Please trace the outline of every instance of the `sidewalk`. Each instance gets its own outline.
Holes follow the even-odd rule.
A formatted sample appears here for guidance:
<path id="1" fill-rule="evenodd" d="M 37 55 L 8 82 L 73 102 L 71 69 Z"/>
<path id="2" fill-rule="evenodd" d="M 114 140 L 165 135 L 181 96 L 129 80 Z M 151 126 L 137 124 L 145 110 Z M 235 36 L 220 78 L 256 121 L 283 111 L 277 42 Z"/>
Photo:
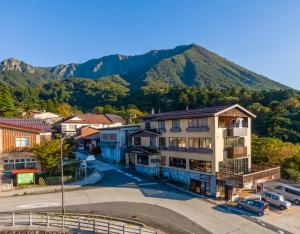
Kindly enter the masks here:
<path id="1" fill-rule="evenodd" d="M 20 196 L 23 195 L 41 194 L 46 193 L 57 192 L 61 191 L 61 185 L 52 185 L 50 186 L 40 186 L 25 188 L 19 189 L 15 189 L 10 191 L 0 192 L 0 197 Z M 88 176 L 88 177 L 76 182 L 69 184 L 65 184 L 64 186 L 64 190 L 66 191 L 78 189 L 82 187 L 83 186 L 90 185 L 96 183 L 102 179 L 104 175 L 98 172 L 95 172 Z"/>

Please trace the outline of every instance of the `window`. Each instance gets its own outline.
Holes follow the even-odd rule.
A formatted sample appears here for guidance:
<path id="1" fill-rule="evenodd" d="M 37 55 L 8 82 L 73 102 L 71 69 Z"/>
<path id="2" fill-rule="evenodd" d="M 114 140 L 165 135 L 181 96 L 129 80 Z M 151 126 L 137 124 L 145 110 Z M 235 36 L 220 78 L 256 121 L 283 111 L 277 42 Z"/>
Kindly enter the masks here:
<path id="1" fill-rule="evenodd" d="M 145 125 L 145 129 L 150 129 L 151 127 L 151 123 L 150 122 L 146 122 Z"/>
<path id="2" fill-rule="evenodd" d="M 161 156 L 161 166 L 166 166 L 166 156 Z"/>
<path id="3" fill-rule="evenodd" d="M 76 129 L 76 125 L 72 124 L 69 125 L 69 130 L 71 131 L 75 131 Z"/>
<path id="4" fill-rule="evenodd" d="M 189 160 L 190 166 L 190 170 L 200 171 L 210 173 L 212 172 L 212 163 L 209 161 L 195 160 L 191 159 Z"/>
<path id="5" fill-rule="evenodd" d="M 298 191 L 295 189 L 293 189 L 285 187 L 285 191 L 288 193 L 294 194 L 295 195 L 300 196 L 300 191 Z"/>
<path id="6" fill-rule="evenodd" d="M 172 147 L 178 147 L 182 148 L 186 147 L 186 139 L 184 138 L 169 138 L 169 146 Z"/>
<path id="7" fill-rule="evenodd" d="M 172 120 L 172 128 L 180 128 L 180 120 L 176 119 L 177 120 Z"/>
<path id="8" fill-rule="evenodd" d="M 159 137 L 159 147 L 166 147 L 166 138 L 164 137 Z"/>
<path id="9" fill-rule="evenodd" d="M 169 166 L 172 167 L 182 168 L 186 169 L 186 159 L 182 158 L 180 158 L 170 157 L 169 160 Z"/>
<path id="10" fill-rule="evenodd" d="M 109 136 L 109 141 L 112 142 L 117 142 L 117 134 L 108 134 Z"/>
<path id="11" fill-rule="evenodd" d="M 139 137 L 134 137 L 134 145 L 139 145 L 137 146 L 141 145 L 141 138 Z"/>
<path id="12" fill-rule="evenodd" d="M 208 119 L 206 118 L 196 118 L 192 119 L 189 119 L 188 123 L 188 127 L 191 128 L 203 127 L 207 127 L 208 125 Z"/>
<path id="13" fill-rule="evenodd" d="M 67 131 L 67 126 L 63 124 L 62 127 L 62 131 Z"/>
<path id="14" fill-rule="evenodd" d="M 224 138 L 224 148 L 235 147 L 244 147 L 245 145 L 244 141 L 244 137 L 228 137 Z"/>
<path id="15" fill-rule="evenodd" d="M 212 145 L 211 138 L 189 138 L 189 147 L 192 148 L 212 148 Z"/>
<path id="16" fill-rule="evenodd" d="M 145 165 L 149 165 L 149 157 L 147 155 L 137 154 L 137 164 Z"/>
<path id="17" fill-rule="evenodd" d="M 29 138 L 27 137 L 16 137 L 16 147 L 28 147 L 29 145 Z"/>
<path id="18" fill-rule="evenodd" d="M 221 172 L 229 174 L 244 174 L 248 172 L 249 168 L 249 163 L 248 158 L 240 158 L 238 159 L 229 159 L 225 160 L 219 164 Z"/>
<path id="19" fill-rule="evenodd" d="M 158 129 L 165 129 L 165 121 L 158 121 Z"/>

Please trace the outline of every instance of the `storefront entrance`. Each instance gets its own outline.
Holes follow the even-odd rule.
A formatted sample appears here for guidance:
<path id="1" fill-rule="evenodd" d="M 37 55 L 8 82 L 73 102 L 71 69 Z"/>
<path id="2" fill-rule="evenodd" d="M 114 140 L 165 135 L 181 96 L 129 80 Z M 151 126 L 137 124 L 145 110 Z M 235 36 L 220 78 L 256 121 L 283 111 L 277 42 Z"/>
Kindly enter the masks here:
<path id="1" fill-rule="evenodd" d="M 202 195 L 209 196 L 211 195 L 210 190 L 210 182 L 198 180 L 191 179 L 190 182 L 190 189 L 191 191 Z"/>

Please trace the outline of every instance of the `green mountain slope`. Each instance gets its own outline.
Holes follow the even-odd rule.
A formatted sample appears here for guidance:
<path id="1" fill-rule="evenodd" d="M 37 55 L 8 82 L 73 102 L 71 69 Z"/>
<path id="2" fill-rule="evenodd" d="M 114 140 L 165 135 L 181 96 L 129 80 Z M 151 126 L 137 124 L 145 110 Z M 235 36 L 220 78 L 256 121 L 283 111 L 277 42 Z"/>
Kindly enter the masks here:
<path id="1" fill-rule="evenodd" d="M 173 49 L 161 50 L 154 50 L 144 54 L 135 56 L 113 55 L 107 56 L 97 59 L 93 59 L 86 62 L 78 64 L 74 63 L 47 68 L 37 68 L 19 61 L 13 60 L 8 60 L 0 64 L 0 80 L 12 85 L 39 85 L 54 79 L 67 79 L 79 77 L 96 80 L 106 77 L 111 77 L 116 76 L 128 83 L 131 90 L 138 89 L 142 87 L 163 86 L 169 86 L 183 84 L 190 86 L 194 86 L 218 88 L 241 87 L 252 89 L 263 89 L 267 90 L 274 89 L 284 89 L 288 87 L 251 71 L 231 62 L 220 56 L 206 49 L 194 44 L 189 45 L 179 46 Z"/>

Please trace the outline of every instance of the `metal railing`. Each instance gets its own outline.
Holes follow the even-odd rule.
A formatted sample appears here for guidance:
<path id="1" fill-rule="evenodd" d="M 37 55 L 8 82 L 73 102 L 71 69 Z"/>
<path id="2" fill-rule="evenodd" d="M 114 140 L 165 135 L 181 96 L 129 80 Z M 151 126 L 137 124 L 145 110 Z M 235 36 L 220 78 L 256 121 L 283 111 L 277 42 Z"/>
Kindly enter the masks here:
<path id="1" fill-rule="evenodd" d="M 60 213 L 26 212 L 13 212 L 11 213 L 0 213 L 0 226 L 2 229 L 7 227 L 8 229 L 20 226 L 24 228 L 27 226 L 31 228 L 38 227 L 52 228 L 56 228 L 66 230 L 78 230 L 99 233 L 128 234 L 158 234 L 155 231 L 145 228 L 144 224 L 138 222 L 122 219 L 105 216 L 85 214 L 65 213 L 65 216 Z"/>

